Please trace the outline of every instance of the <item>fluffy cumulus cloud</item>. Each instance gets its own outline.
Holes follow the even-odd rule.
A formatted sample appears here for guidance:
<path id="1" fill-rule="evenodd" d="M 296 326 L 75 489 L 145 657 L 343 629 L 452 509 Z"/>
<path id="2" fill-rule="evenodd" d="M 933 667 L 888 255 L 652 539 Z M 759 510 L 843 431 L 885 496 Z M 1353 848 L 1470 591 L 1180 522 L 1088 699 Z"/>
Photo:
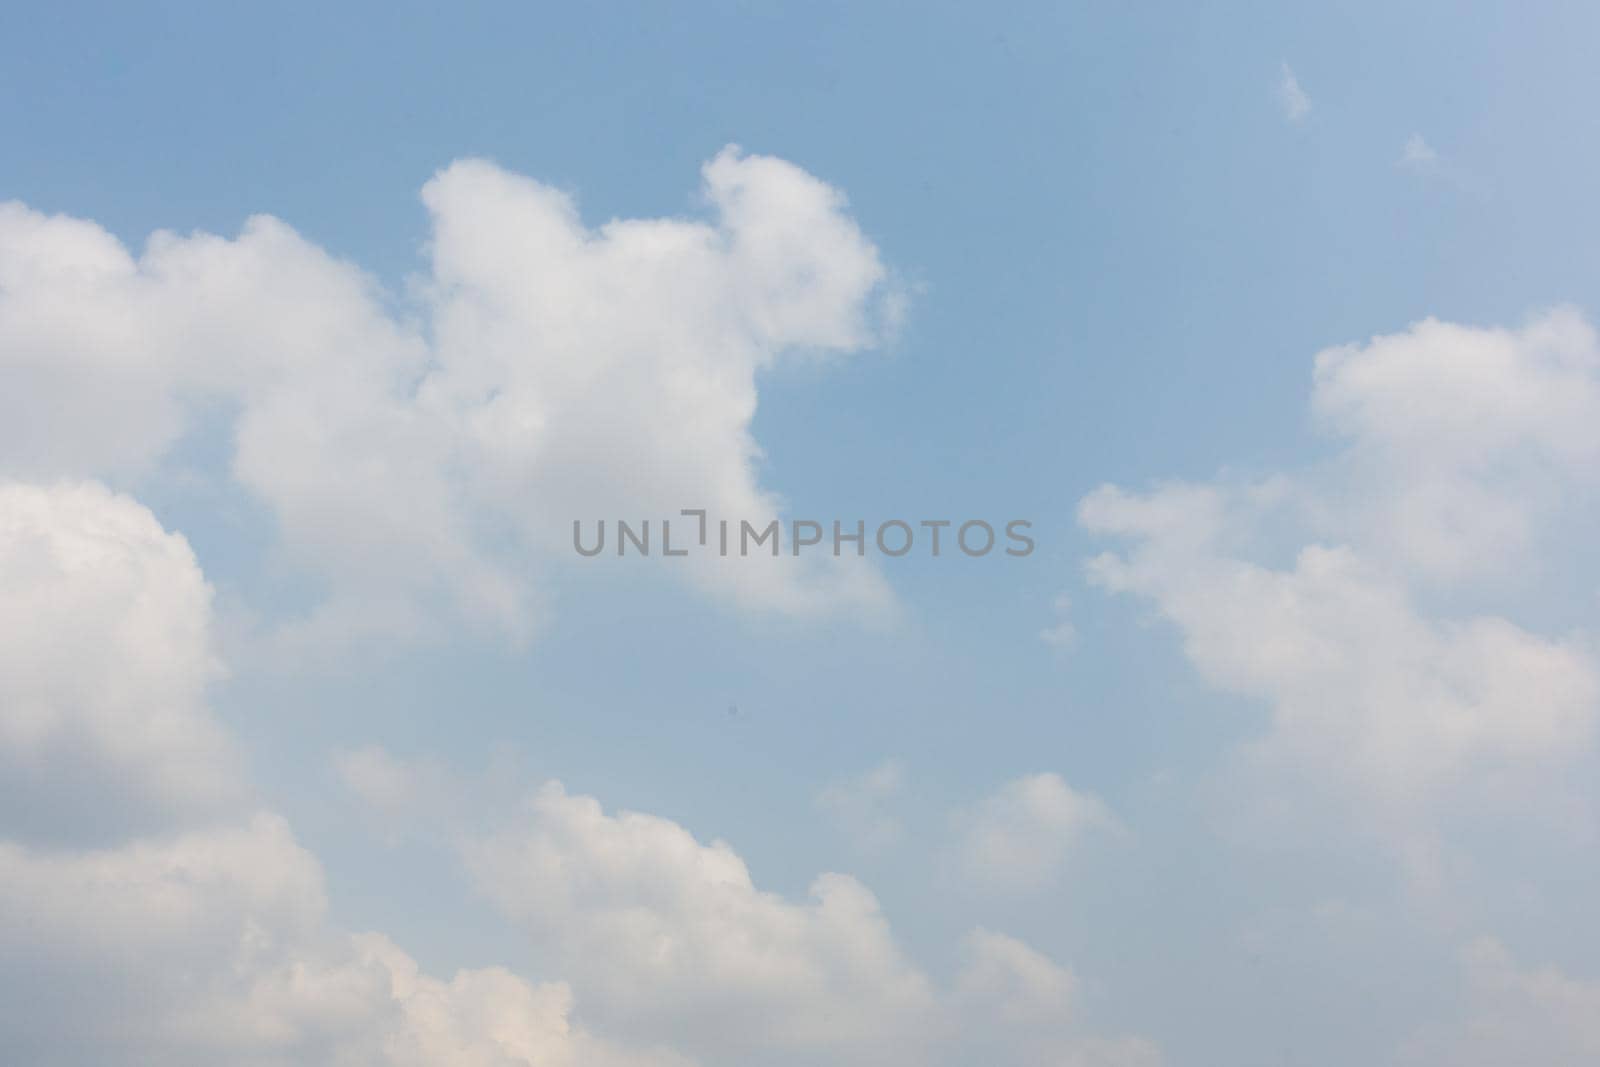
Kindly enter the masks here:
<path id="1" fill-rule="evenodd" d="M 1094 1039 L 1071 1009 L 1072 975 L 1021 943 L 988 932 L 972 935 L 965 974 L 944 991 L 902 954 L 872 893 L 850 876 L 825 873 L 802 902 L 761 890 L 728 844 L 700 842 L 678 824 L 644 814 L 606 813 L 596 801 L 547 784 L 501 832 L 473 835 L 465 850 L 479 884 L 568 981 L 534 983 L 494 965 L 434 978 L 384 934 L 349 932 L 330 922 L 322 869 L 282 817 L 264 808 L 239 774 L 228 738 L 206 709 L 206 685 L 221 672 L 212 651 L 210 592 L 186 543 L 135 502 L 96 485 L 0 486 L 0 573 L 8 593 L 0 613 L 9 665 L 0 710 L 0 787 L 17 800 L 0 829 L 0 983 L 11 993 L 0 1006 L 0 1043 L 21 1062 L 63 1066 L 124 1060 L 165 1063 L 356 1067 L 670 1067 L 690 1064 L 953 1063 L 980 1046 L 988 1062 L 1037 1062 L 1036 1052 L 1095 1067 L 1152 1061 L 1144 1042 Z M 377 808 L 395 813 L 457 789 L 445 771 L 367 747 L 339 761 L 344 781 Z M 62 781 L 80 790 L 74 815 L 36 816 L 56 808 Z"/>
<path id="2" fill-rule="evenodd" d="M 243 800 L 236 786 L 238 757 L 204 706 L 204 687 L 222 673 L 206 628 L 212 594 L 183 538 L 165 532 L 140 505 L 92 484 L 48 489 L 0 483 L 0 800 L 0 833 L 22 836 L 89 838 L 169 825 L 179 819 L 224 814 Z"/>
<path id="3" fill-rule="evenodd" d="M 469 864 L 491 899 L 529 930 L 538 944 L 563 962 L 580 989 L 593 989 L 600 1016 L 629 1031 L 697 1047 L 718 1062 L 743 1062 L 751 1055 L 797 1050 L 835 1062 L 882 1062 L 923 1038 L 934 997 L 926 978 L 903 957 L 871 892 L 849 876 L 830 874 L 817 879 L 806 902 L 792 902 L 756 888 L 743 861 L 725 842 L 702 843 L 672 821 L 637 813 L 607 814 L 593 798 L 569 795 L 557 784 L 546 785 L 530 800 L 525 822 L 471 846 Z"/>
<path id="4" fill-rule="evenodd" d="M 1559 535 L 1570 508 L 1592 504 L 1600 475 L 1600 345 L 1592 327 L 1575 311 L 1562 309 L 1538 317 L 1520 329 L 1483 328 L 1426 320 L 1406 331 L 1324 351 L 1316 357 L 1312 410 L 1319 426 L 1346 444 L 1340 461 L 1343 483 L 1321 489 L 1329 508 L 1322 521 L 1338 536 L 1404 569 L 1406 577 L 1450 582 L 1481 578 L 1508 570 L 1537 571 L 1552 564 L 1550 538 Z"/>
<path id="5" fill-rule="evenodd" d="M 1079 982 L 1071 972 L 1013 937 L 977 930 L 963 942 L 964 966 L 950 984 L 934 981 L 903 955 L 872 892 L 848 875 L 826 873 L 815 880 L 806 899 L 792 900 L 757 887 L 741 857 L 725 842 L 701 842 L 676 822 L 640 813 L 606 811 L 595 798 L 572 795 L 555 782 L 534 793 L 517 819 L 465 847 L 466 861 L 484 892 L 551 958 L 559 961 L 592 1018 L 609 1032 L 681 1049 L 705 1064 L 805 1065 L 819 1062 L 885 1065 L 1055 1063 L 1100 1067 L 1159 1064 L 1159 1050 L 1142 1038 L 1099 1038 L 1077 1013 L 1074 995 Z"/>
<path id="6" fill-rule="evenodd" d="M 1139 491 L 1103 486 L 1080 502 L 1081 525 L 1119 545 L 1089 561 L 1089 579 L 1106 590 L 1138 597 L 1179 632 L 1186 657 L 1209 683 L 1265 709 L 1265 723 L 1229 777 L 1250 799 L 1251 825 L 1318 842 L 1378 840 L 1398 863 L 1424 926 L 1451 939 L 1505 915 L 1505 901 L 1560 922 L 1565 878 L 1582 879 L 1595 831 L 1592 802 L 1600 708 L 1600 645 L 1576 623 L 1591 618 L 1596 574 L 1586 532 L 1600 513 L 1600 341 L 1580 314 L 1556 309 L 1512 330 L 1423 321 L 1401 332 L 1322 351 L 1314 359 L 1313 425 L 1338 447 L 1323 461 L 1290 473 L 1246 481 L 1229 477 Z M 1497 939 L 1479 938 L 1462 956 L 1453 1021 L 1428 1026 L 1403 1045 L 1395 1061 L 1412 1065 L 1593 1062 L 1597 1054 L 1596 986 L 1587 978 L 1522 965 Z"/>
<path id="7" fill-rule="evenodd" d="M 1043 773 L 1025 776 L 1005 784 L 994 793 L 953 816 L 956 866 L 962 878 L 976 888 L 1006 892 L 1035 892 L 1051 887 L 1064 873 L 1074 848 L 1091 832 L 1113 829 L 1119 825 L 1106 807 L 1097 797 L 1074 790 L 1057 774 Z"/>
<path id="8" fill-rule="evenodd" d="M 570 557 L 572 520 L 659 519 L 690 507 L 761 523 L 783 505 L 757 478 L 761 451 L 750 432 L 760 371 L 781 358 L 856 351 L 880 339 L 895 306 L 878 253 L 851 219 L 839 192 L 786 162 L 726 150 L 703 170 L 708 218 L 624 219 L 589 228 L 569 196 L 481 161 L 455 162 L 422 191 L 432 222 L 428 269 L 401 302 L 273 217 L 253 217 L 236 237 L 156 233 L 138 255 L 94 223 L 0 204 L 0 435 L 0 475 L 98 477 L 133 486 L 197 444 L 196 427 L 226 424 L 228 478 L 270 507 L 285 555 L 325 587 L 319 607 L 293 632 L 309 641 L 367 633 L 407 637 L 442 610 L 490 631 L 524 638 L 540 619 L 534 575 Z M 744 605 L 793 613 L 888 607 L 888 592 L 873 570 L 846 562 L 763 558 L 728 567 L 687 560 L 684 571 L 709 591 Z"/>
<path id="9" fill-rule="evenodd" d="M 959 968 L 942 978 L 925 970 L 902 949 L 872 891 L 849 875 L 824 872 L 798 900 L 759 887 L 741 856 L 726 841 L 702 841 L 677 822 L 645 813 L 607 810 L 597 798 L 569 793 L 560 782 L 547 782 L 510 806 L 499 788 L 461 804 L 430 836 L 433 845 L 456 853 L 481 893 L 525 935 L 534 952 L 571 983 L 586 1020 L 604 1032 L 650 1047 L 672 1048 L 706 1065 L 797 1067 L 818 1062 L 915 1067 L 933 1065 L 1058 1063 L 1092 1067 L 1159 1064 L 1158 1046 L 1140 1037 L 1105 1037 L 1080 1009 L 1076 974 L 1013 936 L 979 928 L 961 940 Z M 416 827 L 415 798 L 470 794 L 494 778 L 463 777 L 371 747 L 340 760 L 346 787 L 374 816 Z M 904 771 L 895 760 L 822 793 L 899 793 Z M 1042 839 L 1030 843 L 1052 852 L 1060 797 L 1055 776 L 1037 776 L 1041 783 Z M 1110 823 L 1096 801 L 1071 795 L 1093 811 L 1092 821 Z M 869 817 L 865 826 L 845 825 L 847 832 L 882 829 Z"/>
<path id="10" fill-rule="evenodd" d="M 170 1063 L 438 1065 L 669 1064 L 677 1058 L 631 1056 L 596 1040 L 571 1024 L 571 993 L 560 982 L 535 986 L 499 968 L 463 971 L 447 982 L 422 974 L 413 960 L 381 934 L 345 934 L 327 925 L 320 869 L 278 816 L 258 815 L 238 825 L 78 852 L 35 852 L 10 844 L 0 845 L 0 971 L 12 993 L 0 1011 L 7 1047 L 31 1064 L 85 1064 L 117 1059 Z"/>
<path id="11" fill-rule="evenodd" d="M 1090 563 L 1091 578 L 1106 589 L 1144 597 L 1181 631 L 1188 659 L 1216 686 L 1263 701 L 1272 723 L 1253 753 L 1261 763 L 1333 789 L 1357 820 L 1398 844 L 1418 876 L 1433 878 L 1442 824 L 1493 812 L 1571 814 L 1565 774 L 1591 758 L 1600 702 L 1600 665 L 1591 636 L 1516 617 L 1541 582 L 1567 586 L 1586 573 L 1586 552 L 1575 550 L 1565 520 L 1593 510 L 1600 432 L 1600 346 L 1588 325 L 1573 312 L 1557 311 L 1516 330 L 1482 329 L 1425 320 L 1405 332 L 1318 354 L 1312 407 L 1319 426 L 1342 442 L 1337 456 L 1318 468 L 1262 481 L 1167 485 L 1144 493 L 1105 486 L 1081 502 L 1084 527 L 1127 545 Z"/>
<path id="12" fill-rule="evenodd" d="M 676 1056 L 627 1054 L 574 1026 L 570 990 L 561 983 L 534 985 L 498 968 L 461 972 L 448 982 L 422 974 L 413 960 L 382 935 L 352 935 L 329 924 L 321 868 L 279 816 L 264 810 L 238 781 L 229 744 L 203 704 L 205 684 L 218 673 L 210 645 L 210 593 L 186 544 L 137 504 L 93 485 L 44 489 L 0 486 L 0 625 L 7 662 L 0 702 L 0 785 L 8 799 L 0 832 L 0 982 L 9 992 L 0 1008 L 0 1043 L 16 1061 L 46 1065 L 129 1061 L 186 1064 L 306 1065 L 621 1065 L 682 1063 Z"/>

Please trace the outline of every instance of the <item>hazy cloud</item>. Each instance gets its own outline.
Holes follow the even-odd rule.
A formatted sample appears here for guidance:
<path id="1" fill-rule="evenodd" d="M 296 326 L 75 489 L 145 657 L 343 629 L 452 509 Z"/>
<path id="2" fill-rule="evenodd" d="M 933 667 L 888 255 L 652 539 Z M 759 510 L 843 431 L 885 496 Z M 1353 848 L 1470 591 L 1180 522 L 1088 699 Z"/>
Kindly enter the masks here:
<path id="1" fill-rule="evenodd" d="M 1312 102 L 1301 86 L 1294 72 L 1288 63 L 1284 61 L 1280 68 L 1280 75 L 1277 89 L 1279 102 L 1285 116 L 1290 122 L 1298 124 L 1307 118 L 1312 108 Z"/>
<path id="2" fill-rule="evenodd" d="M 1113 828 L 1118 824 L 1099 798 L 1071 789 L 1059 775 L 1044 772 L 1013 780 L 972 806 L 956 813 L 952 820 L 956 837 L 955 860 L 959 873 L 971 885 L 986 890 L 1023 893 L 1047 889 L 1064 874 L 1073 849 L 1092 831 Z"/>

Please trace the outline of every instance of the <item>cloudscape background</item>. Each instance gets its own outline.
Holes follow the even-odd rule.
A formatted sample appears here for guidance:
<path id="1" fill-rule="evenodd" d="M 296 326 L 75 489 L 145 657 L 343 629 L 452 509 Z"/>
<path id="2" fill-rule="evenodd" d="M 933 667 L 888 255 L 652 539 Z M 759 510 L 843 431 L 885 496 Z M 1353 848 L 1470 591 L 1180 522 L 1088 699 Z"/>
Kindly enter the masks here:
<path id="1" fill-rule="evenodd" d="M 787 5 L 680 6 L 54 6 L 8 13 L 0 47 L 0 1051 L 5 1063 L 743 1067 L 826 1064 L 1575 1066 L 1600 1062 L 1599 792 L 1600 228 L 1594 10 L 1585 5 Z M 586 560 L 570 550 L 571 520 L 660 518 L 690 507 L 741 518 L 1031 520 L 1031 556 Z"/>

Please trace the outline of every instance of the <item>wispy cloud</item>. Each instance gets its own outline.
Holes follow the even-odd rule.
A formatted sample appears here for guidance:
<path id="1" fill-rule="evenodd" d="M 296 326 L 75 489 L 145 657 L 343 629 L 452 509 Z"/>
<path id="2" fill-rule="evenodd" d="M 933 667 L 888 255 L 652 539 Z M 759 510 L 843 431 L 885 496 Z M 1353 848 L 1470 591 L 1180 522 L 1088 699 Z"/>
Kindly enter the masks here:
<path id="1" fill-rule="evenodd" d="M 1119 828 L 1119 823 L 1098 797 L 1072 789 L 1057 773 L 1039 773 L 1012 780 L 975 804 L 952 814 L 957 866 L 964 880 L 972 887 L 992 892 L 1025 894 L 1050 888 L 1061 878 L 1071 853 L 1091 831 Z"/>
<path id="2" fill-rule="evenodd" d="M 1489 189 L 1484 180 L 1461 165 L 1453 157 L 1442 154 L 1419 133 L 1412 133 L 1406 141 L 1396 162 L 1396 167 L 1431 183 L 1441 183 L 1460 192 L 1483 198 L 1489 194 Z"/>
<path id="3" fill-rule="evenodd" d="M 864 774 L 842 781 L 832 783 L 820 790 L 815 799 L 818 808 L 828 814 L 845 833 L 863 850 L 877 850 L 891 844 L 900 837 L 902 830 L 900 820 L 891 810 L 892 803 L 903 793 L 906 775 L 904 766 L 900 761 L 890 759 Z"/>
<path id="4" fill-rule="evenodd" d="M 1406 142 L 1399 160 L 1399 166 L 1416 171 L 1432 171 L 1437 169 L 1439 164 L 1439 154 L 1419 133 L 1413 133 Z"/>
<path id="5" fill-rule="evenodd" d="M 1280 77 L 1278 87 L 1279 100 L 1285 116 L 1292 123 L 1302 123 L 1308 116 L 1312 108 L 1312 102 L 1300 84 L 1293 70 L 1287 62 L 1282 62 L 1280 70 Z"/>
<path id="6" fill-rule="evenodd" d="M 1054 621 L 1051 625 L 1041 630 L 1039 636 L 1044 643 L 1058 649 L 1065 649 L 1071 646 L 1076 638 L 1076 630 L 1071 620 L 1071 601 L 1069 596 L 1063 593 L 1057 596 L 1052 605 Z"/>

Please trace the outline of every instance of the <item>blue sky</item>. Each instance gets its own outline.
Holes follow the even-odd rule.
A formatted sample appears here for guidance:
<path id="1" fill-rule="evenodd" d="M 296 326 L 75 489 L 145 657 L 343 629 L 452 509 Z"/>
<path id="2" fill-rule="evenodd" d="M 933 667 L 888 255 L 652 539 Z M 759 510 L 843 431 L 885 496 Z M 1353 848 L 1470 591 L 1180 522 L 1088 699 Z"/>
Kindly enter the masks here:
<path id="1" fill-rule="evenodd" d="M 462 986 L 439 1033 L 400 992 L 401 1037 L 280 1005 L 282 1041 L 124 1031 L 131 995 L 105 979 L 104 1038 L 63 1040 L 64 1006 L 0 1014 L 0 1041 L 59 1064 L 135 1048 L 162 1061 L 457 1063 L 880 1063 L 922 1011 L 961 1022 L 912 1062 L 1254 1064 L 1585 1062 L 1599 1044 L 1600 943 L 1585 920 L 1595 884 L 1595 494 L 1600 356 L 1591 329 L 1600 274 L 1593 9 L 1585 5 L 744 4 L 553 7 L 65 5 L 10 15 L 0 47 L 0 312 L 0 468 L 13 510 L 15 604 L 58 603 L 60 634 L 17 621 L 11 709 L 53 708 L 54 744 L 3 752 L 7 808 L 141 807 L 170 773 L 136 744 L 171 702 L 238 753 L 248 799 L 211 800 L 98 848 L 161 849 L 249 809 L 280 813 L 328 892 L 314 953 L 280 930 L 284 956 L 342 975 L 403 966 L 323 942 L 379 930 L 437 979 L 504 965 L 523 983 L 570 982 L 585 1046 L 527 1049 L 463 1020 L 512 993 Z M 874 559 L 835 588 L 825 567 L 748 588 L 728 560 L 685 578 L 667 561 L 581 561 L 542 540 L 571 521 L 699 505 L 706 498 L 822 519 L 1030 519 L 1039 545 L 1030 557 Z M 254 899 L 206 901 L 217 944 L 23 939 L 40 899 L 17 892 L 4 933 L 72 991 L 74 952 L 142 954 L 141 975 L 200 975 L 235 928 L 276 928 Z M 880 955 L 869 918 L 839 944 L 804 902 L 819 872 L 843 872 L 875 893 L 894 948 Z M 97 678 L 188 649 L 167 680 L 108 705 L 33 660 L 80 644 Z M 17 886 L 49 885 L 30 863 L 84 836 L 31 815 L 2 823 Z M 639 908 L 692 962 L 652 971 L 603 902 Z M 39 578 L 22 543 L 60 560 L 113 527 L 103 586 L 64 565 Z M 809 986 L 765 985 L 772 959 L 720 955 L 761 940 L 822 976 Z M 563 195 L 613 268 L 561 251 Z M 720 901 L 720 839 L 749 867 L 752 895 Z M 654 398 L 684 375 L 728 403 L 705 411 Z M 658 246 L 674 225 L 723 259 Z M 84 620 L 96 613 L 129 621 L 109 639 Z M 207 606 L 184 592 L 198 573 L 216 592 Z M 856 1029 L 817 1030 L 864 1002 Z M 126 591 L 136 570 L 164 614 Z M 507 588 L 513 621 L 484 623 Z M 247 229 L 266 214 L 294 233 Z"/>

